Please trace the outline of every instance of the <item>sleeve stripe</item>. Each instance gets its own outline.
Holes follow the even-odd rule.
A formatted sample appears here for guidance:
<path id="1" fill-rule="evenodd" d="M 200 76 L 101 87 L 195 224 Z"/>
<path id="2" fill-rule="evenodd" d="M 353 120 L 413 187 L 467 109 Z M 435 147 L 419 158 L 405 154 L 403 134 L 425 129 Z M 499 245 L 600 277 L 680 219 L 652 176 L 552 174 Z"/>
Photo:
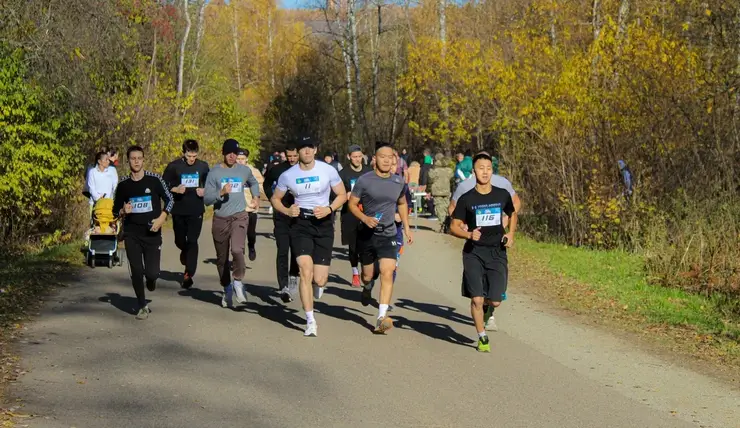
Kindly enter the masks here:
<path id="1" fill-rule="evenodd" d="M 163 189 L 164 189 L 166 201 L 166 205 L 164 209 L 167 213 L 170 213 L 172 209 L 174 204 L 174 200 L 172 195 L 167 185 L 163 179 L 160 175 L 152 172 L 146 171 L 145 174 L 153 177 L 158 179 Z"/>

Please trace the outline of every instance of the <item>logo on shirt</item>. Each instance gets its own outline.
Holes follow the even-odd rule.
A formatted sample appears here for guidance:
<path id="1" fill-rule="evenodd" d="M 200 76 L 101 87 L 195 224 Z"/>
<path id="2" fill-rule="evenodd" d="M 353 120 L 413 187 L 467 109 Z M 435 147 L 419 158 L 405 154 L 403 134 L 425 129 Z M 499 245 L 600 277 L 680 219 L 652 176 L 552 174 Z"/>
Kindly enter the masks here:
<path id="1" fill-rule="evenodd" d="M 146 188 L 145 191 L 145 193 L 149 194 L 150 192 L 151 194 L 151 190 L 148 188 Z"/>

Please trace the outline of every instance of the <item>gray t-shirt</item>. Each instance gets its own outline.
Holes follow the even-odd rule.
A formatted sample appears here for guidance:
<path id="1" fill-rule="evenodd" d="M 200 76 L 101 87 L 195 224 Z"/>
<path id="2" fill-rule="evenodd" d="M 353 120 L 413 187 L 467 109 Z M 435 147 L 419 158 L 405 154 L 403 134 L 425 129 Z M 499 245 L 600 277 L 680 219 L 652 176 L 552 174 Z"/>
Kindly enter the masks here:
<path id="1" fill-rule="evenodd" d="M 455 191 L 452 196 L 452 200 L 456 203 L 459 198 L 464 194 L 476 187 L 476 179 L 474 173 L 466 179 L 459 183 Z M 512 198 L 516 194 L 510 181 L 502 176 L 493 174 L 491 177 L 491 186 L 504 189 L 508 191 Z"/>
<path id="2" fill-rule="evenodd" d="M 379 217 L 379 224 L 380 228 L 376 228 L 375 233 L 381 236 L 396 237 L 396 228 L 394 217 L 397 210 L 398 201 L 401 197 L 405 197 L 404 192 L 404 180 L 398 175 L 392 175 L 386 178 L 378 176 L 374 170 L 359 177 L 352 191 L 352 195 L 359 198 L 365 215 Z"/>
<path id="3" fill-rule="evenodd" d="M 217 164 L 210 171 L 206 179 L 204 201 L 207 206 L 214 205 L 214 215 L 220 217 L 227 217 L 239 213 L 244 212 L 246 208 L 246 200 L 244 194 L 244 187 L 248 186 L 254 199 L 259 199 L 259 184 L 249 168 L 239 164 L 235 164 L 232 168 L 225 167 L 221 164 Z M 231 192 L 223 197 L 220 196 L 221 189 L 228 183 L 232 185 Z"/>

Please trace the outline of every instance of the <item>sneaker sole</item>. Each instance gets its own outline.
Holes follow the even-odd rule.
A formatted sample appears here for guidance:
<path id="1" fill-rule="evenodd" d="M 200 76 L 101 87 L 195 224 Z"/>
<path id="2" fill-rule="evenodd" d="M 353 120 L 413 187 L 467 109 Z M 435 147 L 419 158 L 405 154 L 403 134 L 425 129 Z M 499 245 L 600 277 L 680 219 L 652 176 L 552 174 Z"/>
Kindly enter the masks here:
<path id="1" fill-rule="evenodd" d="M 286 293 L 281 293 L 281 300 L 285 303 L 289 303 L 293 301 L 292 297 L 290 294 Z"/>
<path id="2" fill-rule="evenodd" d="M 487 348 L 482 348 L 478 347 L 476 348 L 478 352 L 482 352 L 491 353 L 490 346 Z"/>
<path id="3" fill-rule="evenodd" d="M 242 289 L 241 296 L 240 293 L 236 287 L 234 287 L 234 296 L 239 304 L 244 304 L 248 302 L 248 300 L 246 296 L 246 292 Z"/>
<path id="4" fill-rule="evenodd" d="M 393 325 L 392 320 L 390 320 L 386 318 L 386 319 L 381 322 L 380 326 L 376 327 L 374 331 L 375 334 L 385 334 L 385 333 L 393 328 Z"/>

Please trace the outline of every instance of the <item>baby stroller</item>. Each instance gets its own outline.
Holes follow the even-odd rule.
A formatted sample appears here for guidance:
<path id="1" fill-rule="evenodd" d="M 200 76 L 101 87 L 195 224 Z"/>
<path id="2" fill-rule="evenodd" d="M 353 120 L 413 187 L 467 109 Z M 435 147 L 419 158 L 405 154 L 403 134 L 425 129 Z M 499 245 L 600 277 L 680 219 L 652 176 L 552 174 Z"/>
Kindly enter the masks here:
<path id="1" fill-rule="evenodd" d="M 94 205 L 88 241 L 87 260 L 87 265 L 93 268 L 100 264 L 111 268 L 115 265 L 122 266 L 123 262 L 122 257 L 122 251 L 119 247 L 119 242 L 118 238 L 120 229 L 120 221 L 116 220 L 113 214 L 113 200 L 109 198 L 101 198 Z"/>

